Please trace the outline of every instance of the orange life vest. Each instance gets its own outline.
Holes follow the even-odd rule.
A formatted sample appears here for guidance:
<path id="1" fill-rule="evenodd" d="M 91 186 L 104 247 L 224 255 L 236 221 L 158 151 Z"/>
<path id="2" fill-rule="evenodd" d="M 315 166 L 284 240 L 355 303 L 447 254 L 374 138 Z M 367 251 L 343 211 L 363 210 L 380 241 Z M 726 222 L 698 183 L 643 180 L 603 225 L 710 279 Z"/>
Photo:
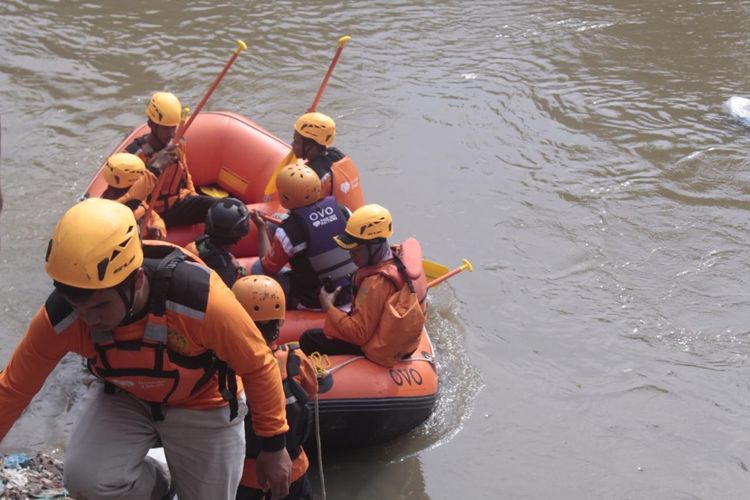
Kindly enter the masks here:
<path id="1" fill-rule="evenodd" d="M 322 190 L 323 196 L 333 195 L 337 202 L 342 205 L 353 211 L 364 205 L 364 197 L 360 181 L 360 175 L 356 166 L 350 156 L 345 156 L 332 164 L 329 176 L 326 176 L 322 181 Z"/>
<path id="2" fill-rule="evenodd" d="M 426 312 L 426 304 L 427 284 L 422 263 L 422 253 L 421 246 L 415 238 L 409 238 L 400 245 L 392 248 L 393 252 L 402 261 L 404 269 L 400 272 L 394 259 L 386 261 L 374 266 L 365 267 L 358 270 L 354 278 L 355 290 L 359 288 L 362 282 L 366 277 L 378 274 L 385 276 L 393 283 L 396 288 L 395 296 L 399 295 L 403 288 L 408 286 L 407 277 L 411 282 L 422 312 L 422 319 L 418 329 L 420 332 L 423 325 L 423 317 Z M 368 341 L 361 347 L 367 358 L 384 366 L 393 366 L 401 357 L 414 351 L 419 343 L 419 331 L 414 331 L 411 336 L 406 335 L 398 328 L 393 328 L 393 321 L 386 325 L 382 319 L 380 324 Z M 391 312 L 387 310 L 391 305 L 390 301 L 385 304 L 384 317 Z"/>
<path id="3" fill-rule="evenodd" d="M 179 158 L 178 162 L 167 167 L 160 173 L 160 177 L 165 177 L 160 192 L 156 195 L 156 200 L 151 200 L 150 197 L 153 193 L 149 193 L 143 201 L 147 204 L 154 204 L 154 211 L 161 214 L 170 208 L 175 202 L 188 196 L 197 194 L 194 187 L 187 165 L 186 158 L 182 147 L 178 148 Z M 147 135 L 137 139 L 127 148 L 128 152 L 132 152 L 138 156 L 147 164 L 156 152 L 154 150 L 146 140 Z"/>
<path id="4" fill-rule="evenodd" d="M 111 331 L 92 332 L 92 339 L 97 355 L 88 360 L 88 367 L 93 374 L 105 381 L 105 390 L 111 392 L 117 387 L 150 404 L 155 420 L 162 419 L 161 404 L 182 404 L 209 381 L 218 379 L 219 390 L 230 405 L 230 419 L 237 414 L 236 394 L 237 390 L 236 378 L 232 370 L 209 350 L 196 355 L 185 355 L 168 348 L 167 303 L 167 292 L 176 268 L 186 260 L 192 260 L 189 254 L 184 253 L 177 246 L 162 242 L 144 242 L 144 253 L 146 258 L 161 258 L 150 278 L 149 311 L 141 339 L 123 342 L 116 342 Z"/>

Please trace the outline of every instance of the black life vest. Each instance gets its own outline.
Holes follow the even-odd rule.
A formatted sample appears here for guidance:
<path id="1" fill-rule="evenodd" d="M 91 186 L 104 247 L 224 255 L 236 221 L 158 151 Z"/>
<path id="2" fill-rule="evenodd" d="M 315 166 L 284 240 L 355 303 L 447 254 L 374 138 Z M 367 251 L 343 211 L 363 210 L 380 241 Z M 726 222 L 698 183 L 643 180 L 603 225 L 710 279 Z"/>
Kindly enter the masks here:
<path id="1" fill-rule="evenodd" d="M 308 437 L 311 419 L 311 411 L 307 406 L 309 396 L 301 385 L 293 378 L 301 372 L 301 358 L 293 352 L 300 348 L 295 345 L 280 345 L 274 354 L 278 362 L 282 377 L 282 383 L 286 400 L 286 418 L 290 429 L 285 436 L 287 452 L 292 460 L 296 459 L 300 454 L 302 445 Z M 249 412 L 244 422 L 246 437 L 246 457 L 256 459 L 261 451 L 262 439 L 255 434 Z"/>

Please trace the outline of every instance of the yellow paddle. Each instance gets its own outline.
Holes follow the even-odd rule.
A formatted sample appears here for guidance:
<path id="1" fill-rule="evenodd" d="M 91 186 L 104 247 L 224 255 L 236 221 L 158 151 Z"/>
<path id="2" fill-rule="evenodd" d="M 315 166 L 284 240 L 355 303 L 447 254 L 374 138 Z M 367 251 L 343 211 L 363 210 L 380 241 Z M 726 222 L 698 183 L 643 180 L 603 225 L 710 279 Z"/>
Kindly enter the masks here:
<path id="1" fill-rule="evenodd" d="M 455 269 L 449 271 L 427 283 L 427 288 L 433 287 L 439 284 L 464 270 L 473 271 L 473 267 L 470 261 L 463 259 L 463 264 Z"/>
<path id="2" fill-rule="evenodd" d="M 200 186 L 199 188 L 202 193 L 207 196 L 214 198 L 220 198 L 218 199 L 229 197 L 230 193 L 218 187 L 210 186 Z"/>
<path id="3" fill-rule="evenodd" d="M 334 68 L 337 63 L 345 44 L 352 39 L 349 35 L 339 38 L 337 50 L 330 64 L 326 74 L 322 82 L 310 108 L 308 108 L 308 112 L 313 112 L 315 111 L 329 80 Z M 276 191 L 276 179 L 279 173 L 284 167 L 297 161 L 297 157 L 291 149 L 274 170 L 264 190 L 264 201 L 271 201 L 273 195 Z"/>
<path id="4" fill-rule="evenodd" d="M 446 274 L 450 271 L 448 267 L 440 263 L 432 261 L 428 259 L 422 259 L 423 267 L 427 280 L 433 280 Z"/>

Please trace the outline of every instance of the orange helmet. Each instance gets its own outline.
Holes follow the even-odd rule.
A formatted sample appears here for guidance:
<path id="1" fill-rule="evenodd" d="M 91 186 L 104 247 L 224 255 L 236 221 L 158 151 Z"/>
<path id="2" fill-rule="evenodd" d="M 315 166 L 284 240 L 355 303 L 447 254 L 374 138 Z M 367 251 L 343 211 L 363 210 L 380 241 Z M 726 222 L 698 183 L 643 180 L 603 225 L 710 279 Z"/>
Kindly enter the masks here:
<path id="1" fill-rule="evenodd" d="M 294 129 L 302 136 L 310 139 L 323 146 L 330 147 L 334 143 L 336 125 L 332 118 L 322 113 L 316 112 L 309 112 L 300 116 L 295 123 Z"/>
<path id="2" fill-rule="evenodd" d="M 361 207 L 354 211 L 347 222 L 344 233 L 333 237 L 334 240 L 338 246 L 344 249 L 351 249 L 361 244 L 372 242 L 384 241 L 393 234 L 393 228 L 392 217 L 389 211 L 380 205 L 376 204 L 369 204 Z"/>
<path id="3" fill-rule="evenodd" d="M 49 244 L 46 257 L 46 272 L 53 280 L 72 287 L 94 290 L 115 287 L 124 281 L 130 274 L 141 266 L 144 258 L 137 226 L 133 213 L 128 207 L 115 201 L 98 198 L 89 198 L 71 207 L 63 216 L 58 223 Z"/>
<path id="4" fill-rule="evenodd" d="M 298 163 L 286 166 L 279 173 L 276 179 L 276 185 L 279 195 L 279 199 L 282 206 L 288 209 L 298 208 L 309 205 L 317 201 L 321 198 L 321 186 L 320 179 L 316 173 L 309 167 L 303 163 Z"/>
<path id="5" fill-rule="evenodd" d="M 103 170 L 103 177 L 109 186 L 116 188 L 127 188 L 132 186 L 139 179 L 143 176 L 146 168 L 144 163 L 139 156 L 124 152 L 114 154 L 109 157 Z"/>
<path id="6" fill-rule="evenodd" d="M 236 281 L 232 288 L 237 299 L 255 322 L 274 320 L 283 320 L 285 316 L 285 296 L 282 288 L 280 284 L 272 278 L 264 275 L 252 275 L 243 277 Z"/>
<path id="7" fill-rule="evenodd" d="M 180 102 L 176 96 L 169 92 L 155 92 L 152 96 L 146 108 L 146 115 L 150 120 L 159 125 L 173 127 L 178 126 L 180 122 L 182 113 L 182 108 Z"/>

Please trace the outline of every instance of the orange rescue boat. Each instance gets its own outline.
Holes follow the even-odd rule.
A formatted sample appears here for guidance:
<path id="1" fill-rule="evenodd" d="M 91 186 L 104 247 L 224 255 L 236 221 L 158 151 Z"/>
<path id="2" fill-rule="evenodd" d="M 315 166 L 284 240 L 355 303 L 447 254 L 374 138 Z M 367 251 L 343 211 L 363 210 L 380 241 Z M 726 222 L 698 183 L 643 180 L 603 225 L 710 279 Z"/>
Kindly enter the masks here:
<path id="1" fill-rule="evenodd" d="M 341 355 L 322 357 L 320 363 L 327 373 L 321 380 L 318 398 L 321 441 L 324 448 L 353 448 L 383 443 L 409 431 L 429 417 L 435 404 L 438 392 L 438 376 L 433 345 L 424 329 L 420 343 L 411 357 L 390 368 L 378 365 L 361 356 Z M 264 201 L 264 189 L 275 168 L 290 151 L 289 145 L 247 118 L 233 112 L 205 112 L 198 114 L 185 135 L 185 149 L 189 171 L 198 190 L 203 186 L 217 187 L 247 204 L 249 209 L 258 209 L 268 214 L 284 212 L 277 199 Z M 306 329 L 322 328 L 325 314 L 315 311 L 287 311 L 287 318 L 281 331 L 280 342 L 295 342 Z M 248 268 L 258 257 L 258 239 L 255 226 L 250 224 L 250 233 L 232 248 L 232 253 Z M 185 245 L 203 233 L 203 224 L 170 228 L 167 240 L 178 245 Z M 102 176 L 103 164 L 90 183 L 84 196 L 101 196 L 107 186 Z M 150 132 L 146 123 L 136 128 L 115 147 L 112 153 L 122 151 L 132 140 Z"/>

